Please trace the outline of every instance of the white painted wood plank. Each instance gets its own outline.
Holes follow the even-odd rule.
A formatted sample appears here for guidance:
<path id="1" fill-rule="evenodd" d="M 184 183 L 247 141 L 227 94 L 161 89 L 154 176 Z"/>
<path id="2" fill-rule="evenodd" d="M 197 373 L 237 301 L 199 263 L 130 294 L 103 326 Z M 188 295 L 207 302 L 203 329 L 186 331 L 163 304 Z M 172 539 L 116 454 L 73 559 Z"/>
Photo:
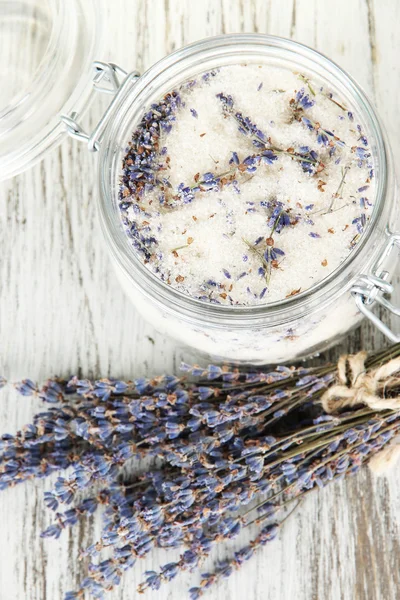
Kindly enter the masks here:
<path id="1" fill-rule="evenodd" d="M 95 161 L 78 143 L 68 141 L 32 170 L 0 186 L 0 236 L 3 244 L 0 260 L 0 370 L 15 379 L 28 375 L 39 379 L 53 373 L 66 374 L 80 370 L 84 374 L 126 376 L 175 369 L 183 351 L 142 321 L 122 294 L 108 261 L 100 234 L 93 188 Z M 400 83 L 398 24 L 400 8 L 395 0 L 338 0 L 332 3 L 309 0 L 217 0 L 162 0 L 134 1 L 116 0 L 109 4 L 110 47 L 107 57 L 125 67 L 143 70 L 181 45 L 218 33 L 258 31 L 289 37 L 318 48 L 351 72 L 375 99 L 389 131 L 395 155 L 400 158 L 398 95 Z M 336 485 L 308 498 L 285 527 L 279 539 L 211 595 L 215 599 L 250 600 L 322 600 L 394 600 L 398 597 L 400 556 L 398 533 L 400 514 L 400 476 L 374 480 L 365 472 L 346 484 Z M 42 503 L 43 490 L 51 486 L 50 481 L 23 485 L 1 493 L 0 600 L 61 600 L 63 591 L 75 586 L 83 568 L 77 559 L 79 546 L 94 540 L 98 519 L 70 531 L 57 542 L 39 540 L 39 533 L 50 521 Z M 13 431 L 29 419 L 37 405 L 4 393 L 0 398 L 0 430 Z M 110 600 L 135 598 L 134 589 L 143 571 L 167 560 L 165 554 L 150 558 L 126 577 L 119 590 L 109 594 Z M 330 354 L 335 357 L 340 350 L 357 348 L 361 342 L 370 349 L 383 345 L 383 338 L 367 324 Z M 189 576 L 154 595 L 158 600 L 186 598 Z M 91 113 L 92 124 L 98 119 L 105 102 L 97 102 Z M 232 545 L 237 549 L 244 539 Z"/>

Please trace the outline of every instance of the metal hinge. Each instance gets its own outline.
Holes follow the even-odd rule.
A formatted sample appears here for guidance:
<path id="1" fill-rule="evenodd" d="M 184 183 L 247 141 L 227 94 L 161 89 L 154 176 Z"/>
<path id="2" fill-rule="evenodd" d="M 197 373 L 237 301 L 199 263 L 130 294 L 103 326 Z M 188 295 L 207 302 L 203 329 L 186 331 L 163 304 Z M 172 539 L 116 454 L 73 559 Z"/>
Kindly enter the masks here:
<path id="1" fill-rule="evenodd" d="M 400 334 L 395 333 L 376 315 L 372 311 L 370 307 L 375 301 L 383 306 L 391 313 L 400 316 L 400 307 L 397 307 L 384 296 L 391 295 L 393 291 L 393 285 L 388 281 L 389 273 L 384 269 L 384 265 L 392 251 L 400 247 L 400 234 L 392 234 L 389 238 L 384 250 L 372 268 L 370 275 L 362 275 L 356 284 L 352 287 L 351 292 L 355 299 L 356 304 L 359 310 L 390 340 L 395 343 L 400 342 Z"/>
<path id="2" fill-rule="evenodd" d="M 67 131 L 70 136 L 74 138 L 87 143 L 89 152 L 95 152 L 99 150 L 103 134 L 110 116 L 116 105 L 129 87 L 140 77 L 140 73 L 136 71 L 129 74 L 116 64 L 97 61 L 92 64 L 95 71 L 92 82 L 97 91 L 113 95 L 114 97 L 110 104 L 97 125 L 91 134 L 86 133 L 78 122 L 79 114 L 73 111 L 70 115 L 61 115 L 61 120 L 66 126 Z"/>

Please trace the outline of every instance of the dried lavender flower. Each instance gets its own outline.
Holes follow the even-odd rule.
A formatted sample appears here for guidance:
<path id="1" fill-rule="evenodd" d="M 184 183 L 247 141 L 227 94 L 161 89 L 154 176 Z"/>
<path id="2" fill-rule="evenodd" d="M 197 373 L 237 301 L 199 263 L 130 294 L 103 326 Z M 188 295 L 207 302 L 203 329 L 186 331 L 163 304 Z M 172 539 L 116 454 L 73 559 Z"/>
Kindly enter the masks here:
<path id="1" fill-rule="evenodd" d="M 86 593 L 101 599 L 107 590 L 118 584 L 124 572 L 156 547 L 181 548 L 180 558 L 146 574 L 139 590 L 158 589 L 162 583 L 174 580 L 182 571 L 198 569 L 215 545 L 238 535 L 242 527 L 276 518 L 281 509 L 316 488 L 355 473 L 400 432 L 400 408 L 394 401 L 399 392 L 400 384 L 396 376 L 383 383 L 386 403 L 391 400 L 393 408 L 376 409 L 369 406 L 343 407 L 335 414 L 325 413 L 321 401 L 337 378 L 334 364 L 313 368 L 283 366 L 264 372 L 211 365 L 206 369 L 184 365 L 183 369 L 193 380 L 169 376 L 125 382 L 111 379 L 83 380 L 77 378 L 48 380 L 42 389 L 26 380 L 16 387 L 22 396 L 37 395 L 52 406 L 35 416 L 33 422 L 15 435 L 2 435 L 0 449 L 0 487 L 7 487 L 26 479 L 42 477 L 56 470 L 60 473 L 53 491 L 45 493 L 45 504 L 54 514 L 54 522 L 43 533 L 44 537 L 58 537 L 66 527 L 75 525 L 79 519 L 100 510 L 103 514 L 102 537 L 83 551 L 90 560 L 88 574 L 77 591 L 67 593 L 66 599 L 80 598 Z M 192 597 L 200 597 L 206 589 L 251 558 L 255 550 L 274 537 L 277 525 L 267 524 L 252 542 L 204 577 L 200 586 L 189 591 Z M 162 465 L 136 477 L 122 476 L 121 468 L 144 455 L 160 457 Z M 371 369 L 400 354 L 400 344 L 369 359 L 364 369 Z M 100 492 L 96 491 L 100 482 L 104 487 Z M 90 495 L 78 498 L 84 492 Z"/>

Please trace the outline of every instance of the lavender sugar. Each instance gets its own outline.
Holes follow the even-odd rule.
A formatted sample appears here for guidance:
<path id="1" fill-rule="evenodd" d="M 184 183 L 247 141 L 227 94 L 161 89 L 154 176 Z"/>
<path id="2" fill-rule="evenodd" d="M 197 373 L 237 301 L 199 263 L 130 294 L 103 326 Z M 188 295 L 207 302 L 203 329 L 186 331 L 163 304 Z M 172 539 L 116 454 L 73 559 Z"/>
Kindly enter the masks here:
<path id="1" fill-rule="evenodd" d="M 367 137 L 352 107 L 316 79 L 275 67 L 249 64 L 223 67 L 185 83 L 150 108 L 135 131 L 124 158 L 120 192 L 120 209 L 125 230 L 142 261 L 157 277 L 183 293 L 206 302 L 231 305 L 255 305 L 278 301 L 306 290 L 330 274 L 346 259 L 361 237 L 372 212 L 374 195 L 374 167 Z"/>

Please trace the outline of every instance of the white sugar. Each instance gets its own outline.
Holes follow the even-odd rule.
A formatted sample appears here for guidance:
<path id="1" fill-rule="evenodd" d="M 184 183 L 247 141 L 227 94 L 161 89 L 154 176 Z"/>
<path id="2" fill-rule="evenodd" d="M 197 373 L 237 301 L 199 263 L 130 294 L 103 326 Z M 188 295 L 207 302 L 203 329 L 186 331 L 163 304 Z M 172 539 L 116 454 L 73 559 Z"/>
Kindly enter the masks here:
<path id="1" fill-rule="evenodd" d="M 155 185 L 137 186 L 135 181 L 143 181 L 141 174 L 131 184 L 132 162 L 138 164 L 137 145 L 133 144 L 124 166 L 125 184 L 122 188 L 122 213 L 125 225 L 146 265 L 170 285 L 195 298 L 223 304 L 262 304 L 279 300 L 307 289 L 326 277 L 343 262 L 359 239 L 371 213 L 374 196 L 374 180 L 365 131 L 357 128 L 357 115 L 336 94 L 331 99 L 318 81 L 306 82 L 291 72 L 273 67 L 253 65 L 241 66 L 224 67 L 212 75 L 178 90 L 182 103 L 175 111 L 171 131 L 161 127 L 160 151 L 154 164 L 162 165 Z M 248 118 L 261 134 L 240 130 L 240 117 Z M 262 154 L 267 149 L 273 154 L 271 164 L 256 158 L 253 165 L 246 158 Z M 207 191 L 207 178 L 213 177 L 211 190 Z M 238 154 L 239 166 L 232 160 L 233 152 Z M 153 116 L 156 129 L 159 115 L 157 109 Z M 296 101 L 296 94 L 303 89 L 302 99 Z"/>

